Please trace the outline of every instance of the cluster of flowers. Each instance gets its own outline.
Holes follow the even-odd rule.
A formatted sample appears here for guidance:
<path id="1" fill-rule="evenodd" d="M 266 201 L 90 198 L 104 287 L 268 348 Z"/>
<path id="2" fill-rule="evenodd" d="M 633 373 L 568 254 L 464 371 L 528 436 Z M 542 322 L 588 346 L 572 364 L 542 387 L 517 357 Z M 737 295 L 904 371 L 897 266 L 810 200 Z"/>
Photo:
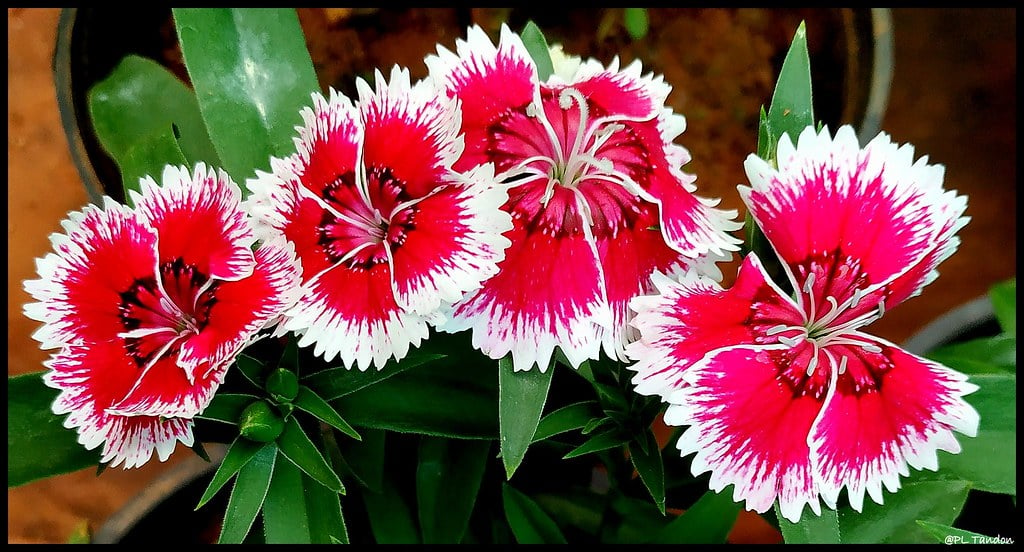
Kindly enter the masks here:
<path id="1" fill-rule="evenodd" d="M 883 486 L 894 492 L 908 467 L 936 469 L 936 450 L 959 451 L 952 430 L 974 435 L 978 415 L 961 397 L 975 389 L 963 376 L 859 330 L 933 280 L 936 266 L 955 250 L 967 200 L 942 189 L 943 171 L 882 134 L 861 149 L 851 128 L 803 132 L 795 145 L 784 135 L 774 165 L 751 154 L 745 164 L 751 187 L 740 186 L 741 197 L 784 265 L 795 300 L 768 278 L 756 254 L 746 256 L 733 287 L 723 290 L 717 264 L 738 250 L 736 214 L 696 195 L 695 177 L 681 171 L 690 154 L 672 141 L 685 130 L 685 119 L 664 106 L 670 87 L 634 63 L 624 68 L 568 57 L 552 47 L 554 73 L 542 82 L 521 38 L 505 27 L 496 47 L 481 29 L 425 60 L 431 76 L 413 84 L 406 69 L 376 75 L 374 88 L 360 79 L 357 99 L 314 93 L 295 141 L 296 151 L 247 181 L 248 199 L 223 171 L 167 167 L 162 186 L 147 178 L 131 209 L 112 201 L 71 214 L 27 289 L 36 300 L 25 313 L 45 324 L 34 336 L 54 353 L 45 382 L 61 391 L 53 406 L 88 449 L 103 444 L 102 461 L 131 467 L 171 453 L 177 441 L 192 444 L 192 418 L 207 406 L 238 352 L 269 332 L 292 332 L 327 361 L 339 356 L 348 368 L 382 367 L 428 337 L 429 327 L 448 332 L 471 330 L 473 346 L 495 359 L 511 355 L 515 370 L 548 369 L 557 345 L 573 368 L 602 354 L 632 363 L 637 393 L 660 395 L 668 404 L 666 422 L 690 426 L 677 444 L 683 454 L 695 453 L 693 473 L 711 471 L 712 489 L 735 485 L 734 497 L 761 513 L 778 500 L 784 517 L 797 521 L 805 504 L 819 513 L 819 498 L 833 508 L 843 487 L 858 510 L 866 493 L 881 503 Z"/>

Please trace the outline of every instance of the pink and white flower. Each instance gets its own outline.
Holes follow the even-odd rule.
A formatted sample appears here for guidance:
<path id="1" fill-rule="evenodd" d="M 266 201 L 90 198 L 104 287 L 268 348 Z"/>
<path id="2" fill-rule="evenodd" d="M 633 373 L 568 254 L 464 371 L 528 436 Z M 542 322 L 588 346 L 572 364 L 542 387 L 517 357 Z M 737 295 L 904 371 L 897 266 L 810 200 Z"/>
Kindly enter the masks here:
<path id="1" fill-rule="evenodd" d="M 782 262 L 795 294 L 795 301 L 769 279 L 756 255 L 747 256 L 730 290 L 691 272 L 677 282 L 660 276 L 657 295 L 636 298 L 634 324 L 642 339 L 629 347 L 637 393 L 661 395 L 669 404 L 666 423 L 689 426 L 677 444 L 683 455 L 694 453 L 693 474 L 711 471 L 710 487 L 717 491 L 734 484 L 733 498 L 759 513 L 768 510 L 777 499 L 783 516 L 796 523 L 805 505 L 820 514 L 819 499 L 834 509 L 843 487 L 853 508 L 860 512 L 865 494 L 882 504 L 882 486 L 894 493 L 909 468 L 937 470 L 937 450 L 960 452 L 953 430 L 973 437 L 978 429 L 978 414 L 962 397 L 976 389 L 965 376 L 860 330 L 934 280 L 937 265 L 955 251 L 959 241 L 955 234 L 965 223 L 966 198 L 942 189 L 944 167 L 913 159 L 913 147 L 893 144 L 883 132 L 861 150 L 852 127 L 843 126 L 832 139 L 827 130 L 804 129 L 795 148 L 787 135 L 778 144 L 778 169 L 752 154 L 745 164 L 751 187 L 740 186 L 740 194 Z"/>
<path id="2" fill-rule="evenodd" d="M 435 93 L 427 81 L 411 85 L 408 71 L 395 67 L 388 82 L 377 72 L 375 90 L 359 78 L 357 103 L 331 90 L 329 98 L 313 93 L 313 106 L 302 111 L 304 122 L 296 141 L 297 153 L 287 158 L 271 160 L 272 173 L 260 172 L 246 183 L 253 193 L 251 209 L 267 233 L 282 235 L 294 245 L 302 266 L 303 294 L 281 328 L 301 334 L 299 346 L 311 346 L 328 361 L 339 355 L 348 368 L 354 363 L 363 371 L 372 363 L 381 369 L 389 358 L 401 359 L 428 335 L 428 323 L 439 323 L 441 307 L 454 302 L 494 274 L 509 242 L 501 234 L 511 227 L 510 217 L 499 209 L 507 198 L 505 189 L 495 184 L 492 165 L 475 166 L 461 174 L 450 169 L 463 149 L 458 103 Z"/>
<path id="3" fill-rule="evenodd" d="M 67 414 L 64 425 L 78 430 L 80 443 L 91 449 L 103 444 L 101 461 L 130 468 L 147 462 L 155 449 L 162 462 L 180 441 L 189 447 L 193 443 L 192 418 L 206 408 L 238 352 L 263 328 L 275 321 L 294 299 L 299 269 L 292 248 L 283 241 L 264 243 L 254 253 L 255 235 L 240 204 L 241 191 L 225 172 L 209 170 L 200 162 L 191 175 L 187 168 L 166 167 L 161 187 L 148 177 L 142 181 L 141 194 L 133 192 L 134 210 L 105 197 L 103 208 L 91 205 L 62 222 L 64 232 L 50 236 L 54 251 L 36 262 L 40 279 L 25 282 L 25 287 L 37 302 L 25 305 L 26 315 L 45 324 L 33 335 L 46 348 L 61 348 L 48 362 L 44 383 L 61 391 L 52 407 L 56 414 Z"/>
<path id="4" fill-rule="evenodd" d="M 541 83 L 536 67 L 520 38 L 503 25 L 497 47 L 478 26 L 469 29 L 467 39 L 457 41 L 457 54 L 441 47 L 425 60 L 432 77 L 462 104 L 466 149 L 454 168 L 464 170 L 482 163 L 495 163 L 497 177 L 511 186 L 504 209 L 512 215 L 513 227 L 506 235 L 512 242 L 498 274 L 454 308 L 446 331 L 473 330 L 473 345 L 495 359 L 511 353 L 515 370 L 546 369 L 557 345 L 574 367 L 604 351 L 612 357 L 623 358 L 624 346 L 634 335 L 627 325 L 629 299 L 650 290 L 650 276 L 654 271 L 677 272 L 697 265 L 706 273 L 720 277 L 713 262 L 728 258 L 738 241 L 727 233 L 741 226 L 731 220 L 736 212 L 714 209 L 715 202 L 695 196 L 694 178 L 679 169 L 691 159 L 686 149 L 672 142 L 685 129 L 685 120 L 664 105 L 671 88 L 661 78 L 642 74 L 639 61 L 620 70 L 617 58 L 608 68 L 594 60 L 583 61 L 553 48 L 554 74 Z"/>

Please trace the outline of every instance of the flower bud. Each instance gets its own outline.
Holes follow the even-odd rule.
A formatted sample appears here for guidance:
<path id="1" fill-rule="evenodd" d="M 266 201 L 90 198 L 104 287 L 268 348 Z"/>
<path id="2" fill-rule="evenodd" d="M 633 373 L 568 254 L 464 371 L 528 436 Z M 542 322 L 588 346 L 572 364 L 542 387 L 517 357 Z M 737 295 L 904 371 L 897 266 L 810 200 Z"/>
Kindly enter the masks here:
<path id="1" fill-rule="evenodd" d="M 294 372 L 284 368 L 276 368 L 268 377 L 266 383 L 266 389 L 271 398 L 276 402 L 281 403 L 290 403 L 297 396 L 298 390 L 298 381 Z"/>
<path id="2" fill-rule="evenodd" d="M 257 442 L 270 442 L 277 438 L 283 430 L 284 421 L 271 405 L 261 400 L 253 403 L 246 407 L 239 418 L 239 429 L 242 436 Z"/>

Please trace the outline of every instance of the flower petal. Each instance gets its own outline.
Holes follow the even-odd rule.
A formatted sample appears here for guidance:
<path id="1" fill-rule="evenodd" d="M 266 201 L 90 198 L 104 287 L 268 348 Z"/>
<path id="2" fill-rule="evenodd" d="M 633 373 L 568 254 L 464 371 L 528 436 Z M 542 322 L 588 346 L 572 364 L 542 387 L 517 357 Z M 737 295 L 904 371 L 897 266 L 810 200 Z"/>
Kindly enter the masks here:
<path id="1" fill-rule="evenodd" d="M 801 326 L 802 319 L 796 305 L 769 280 L 757 256 L 750 253 L 741 265 L 735 284 L 727 290 L 721 288 L 715 281 L 692 270 L 682 276 L 678 283 L 658 273 L 653 280 L 659 294 L 649 296 L 639 296 L 629 304 L 637 314 L 630 323 L 640 332 L 640 339 L 626 346 L 627 355 L 637 361 L 630 369 L 637 372 L 633 379 L 636 392 L 646 396 L 656 394 L 666 397 L 685 385 L 684 374 L 702 359 L 719 349 L 740 345 L 760 344 L 777 341 L 777 337 L 769 339 L 768 335 L 787 335 L 775 328 Z"/>
<path id="2" fill-rule="evenodd" d="M 785 375 L 792 367 L 787 347 L 777 345 L 724 348 L 706 357 L 687 371 L 686 379 L 690 383 L 668 397 L 670 405 L 665 415 L 665 422 L 672 425 L 689 425 L 677 444 L 683 456 L 696 451 L 691 467 L 694 476 L 711 470 L 710 488 L 717 492 L 732 484 L 734 501 L 746 501 L 746 509 L 764 513 L 778 499 L 782 516 L 797 523 L 805 504 L 820 514 L 819 492 L 813 476 L 807 437 L 826 397 L 822 391 L 828 385 L 820 373 L 797 386 Z"/>
<path id="3" fill-rule="evenodd" d="M 504 250 L 511 244 L 502 234 L 512 228 L 511 216 L 500 208 L 507 200 L 507 191 L 495 184 L 492 165 L 483 165 L 465 175 L 466 184 L 452 184 L 439 189 L 412 206 L 415 227 L 407 233 L 404 242 L 393 250 L 396 289 L 399 303 L 409 310 L 427 316 L 438 310 L 444 302 L 451 304 L 461 300 L 466 292 L 479 288 L 484 281 L 497 273 L 497 263 L 504 259 Z"/>
<path id="4" fill-rule="evenodd" d="M 520 37 L 503 24 L 499 44 L 496 48 L 485 32 L 478 26 L 469 27 L 466 40 L 457 39 L 456 44 L 457 55 L 439 45 L 437 55 L 431 55 L 424 59 L 430 74 L 440 88 L 462 101 L 462 130 L 465 135 L 465 152 L 454 166 L 456 170 L 465 170 L 490 161 L 487 151 L 491 126 L 510 113 L 525 114 L 525 107 L 534 100 L 537 90 L 537 76 L 536 69 Z M 504 168 L 498 167 L 500 173 Z"/>
<path id="5" fill-rule="evenodd" d="M 158 257 L 161 265 L 180 259 L 184 265 L 193 266 L 204 275 L 224 280 L 235 280 L 248 276 L 253 270 L 254 260 L 251 248 L 256 238 L 240 204 L 241 191 L 226 172 L 198 163 L 191 175 L 186 167 L 165 166 L 161 187 L 151 178 L 144 178 L 141 183 L 141 194 L 134 192 L 132 196 L 140 217 L 154 228 L 159 236 Z"/>
<path id="6" fill-rule="evenodd" d="M 841 305 L 859 289 L 868 293 L 888 285 L 877 296 L 861 301 L 862 307 L 849 310 L 837 325 L 875 307 L 884 296 L 888 309 L 917 292 L 934 276 L 933 268 L 955 248 L 954 233 L 967 222 L 961 216 L 966 206 L 966 198 L 942 190 L 943 166 L 928 165 L 926 157 L 914 162 L 912 145 L 896 146 L 883 132 L 861 150 L 852 127 L 842 126 L 832 139 L 826 129 L 816 134 L 811 126 L 802 132 L 795 149 L 787 135 L 779 142 L 777 171 L 752 154 L 745 164 L 751 187 L 740 186 L 740 194 L 766 236 L 785 263 L 796 289 L 802 289 L 810 273 L 815 273 L 812 289 L 818 306 L 826 304 L 825 299 L 832 296 Z"/>
<path id="7" fill-rule="evenodd" d="M 603 289 L 603 276 L 589 228 L 580 215 L 576 194 L 565 188 L 557 186 L 546 208 L 532 220 L 522 216 L 513 208 L 513 229 L 504 235 L 512 242 L 496 275 L 485 282 L 482 288 L 455 306 L 450 319 L 441 329 L 451 332 L 472 328 L 474 346 L 492 358 L 499 359 L 512 352 L 514 370 L 529 370 L 536 362 L 542 371 L 546 370 L 555 346 L 559 346 L 574 367 L 588 358 L 598 359 L 602 332 L 598 326 L 610 327 L 610 318 Z M 518 185 L 510 191 L 510 204 L 538 202 L 544 192 L 545 180 Z"/>
<path id="8" fill-rule="evenodd" d="M 242 280 L 216 283 L 216 288 L 210 292 L 213 297 L 206 324 L 197 335 L 192 336 L 182 344 L 177 361 L 191 378 L 196 367 L 205 362 L 213 365 L 230 364 L 235 356 L 260 330 L 277 321 L 287 308 L 291 307 L 298 298 L 301 269 L 295 256 L 293 246 L 281 237 L 262 245 L 255 253 L 256 266 L 252 275 Z"/>
<path id="9" fill-rule="evenodd" d="M 80 212 L 71 213 L 63 223 L 65 233 L 50 236 L 54 251 L 37 260 L 38 279 L 24 282 L 26 290 L 37 302 L 24 306 L 25 316 L 45 323 L 32 335 L 45 348 L 54 348 L 80 341 L 102 341 L 115 339 L 123 328 L 120 318 L 121 295 L 136 282 L 153 276 L 156 263 L 156 234 L 129 209 L 109 198 L 105 198 L 103 209 L 90 205 Z"/>
<path id="10" fill-rule="evenodd" d="M 846 368 L 838 378 L 835 392 L 827 402 L 820 418 L 810 433 L 811 456 L 823 498 L 834 505 L 841 490 L 846 487 L 852 508 L 861 511 L 865 492 L 877 503 L 883 503 L 882 485 L 892 493 L 899 489 L 899 475 L 908 475 L 907 464 L 917 469 L 938 470 L 937 449 L 957 454 L 961 449 L 952 431 L 972 436 L 976 435 L 979 419 L 978 413 L 961 397 L 977 389 L 964 375 L 931 361 L 911 354 L 890 343 L 859 333 L 858 338 L 880 348 L 878 353 L 846 345 L 830 346 L 825 350 Z"/>
<path id="11" fill-rule="evenodd" d="M 78 441 L 89 450 L 103 444 L 101 460 L 115 466 L 123 463 L 125 469 L 142 465 L 150 459 L 154 450 L 162 462 L 167 459 L 178 441 L 189 447 L 193 444 L 192 420 L 183 418 L 152 416 L 125 416 L 110 413 L 105 409 L 127 390 L 138 370 L 126 356 L 117 354 L 112 344 L 102 344 L 95 346 L 71 345 L 45 363 L 50 370 L 42 379 L 48 386 L 61 390 L 51 409 L 58 415 L 68 414 L 63 426 L 79 431 Z"/>

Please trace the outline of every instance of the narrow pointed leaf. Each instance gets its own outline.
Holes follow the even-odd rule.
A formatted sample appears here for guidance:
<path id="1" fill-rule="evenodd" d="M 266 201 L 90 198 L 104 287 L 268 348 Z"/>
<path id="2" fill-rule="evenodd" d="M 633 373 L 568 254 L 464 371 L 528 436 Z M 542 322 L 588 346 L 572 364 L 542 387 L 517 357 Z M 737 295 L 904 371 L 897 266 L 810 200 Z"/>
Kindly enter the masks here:
<path id="1" fill-rule="evenodd" d="M 344 488 L 339 478 L 320 452 L 293 417 L 286 421 L 284 430 L 278 438 L 277 442 L 283 455 L 298 466 L 301 470 L 331 490 L 338 492 L 344 492 Z"/>
<path id="2" fill-rule="evenodd" d="M 309 514 L 306 505 L 302 471 L 286 458 L 280 457 L 275 462 L 273 476 L 263 508 L 264 532 L 266 544 L 308 544 L 313 542 L 310 531 Z"/>
<path id="3" fill-rule="evenodd" d="M 930 535 L 933 537 L 935 542 L 946 544 L 976 544 L 983 543 L 988 539 L 993 538 L 981 534 L 953 527 L 948 525 L 922 520 L 917 520 L 916 523 Z"/>
<path id="4" fill-rule="evenodd" d="M 629 437 L 623 437 L 616 428 L 607 432 L 594 435 L 582 444 L 563 456 L 563 459 L 568 459 L 594 452 L 602 451 L 621 446 L 629 441 Z"/>
<path id="5" fill-rule="evenodd" d="M 420 439 L 419 458 L 416 472 L 418 515 L 424 544 L 439 543 L 459 544 L 465 533 L 477 496 L 490 451 L 491 442 L 460 440 L 425 436 Z"/>
<path id="6" fill-rule="evenodd" d="M 300 109 L 311 103 L 310 93 L 320 90 L 295 9 L 247 9 L 175 8 L 173 12 L 182 53 L 210 136 L 224 167 L 237 182 L 243 182 L 257 170 L 269 170 L 269 156 L 283 157 L 293 151 L 294 126 L 302 124 Z"/>
<path id="7" fill-rule="evenodd" d="M 503 501 L 506 518 L 518 544 L 567 544 L 566 539 L 557 525 L 535 502 L 526 495 L 504 483 L 503 488 Z"/>
<path id="8" fill-rule="evenodd" d="M 361 485 L 373 492 L 380 493 L 382 489 L 384 469 L 385 439 L 385 431 L 377 429 L 367 428 L 360 433 L 363 437 L 363 441 L 343 440 L 338 445 L 345 464 L 350 471 L 351 475 L 359 481 Z"/>
<path id="9" fill-rule="evenodd" d="M 361 439 L 359 433 L 354 429 L 323 399 L 307 387 L 300 386 L 298 394 L 292 402 L 296 407 L 314 416 L 349 436 L 357 440 Z"/>
<path id="10" fill-rule="evenodd" d="M 303 474 L 303 486 L 305 490 L 306 504 L 311 540 L 314 544 L 349 543 L 349 537 L 342 510 L 339 493 L 335 492 L 320 484 L 312 478 Z"/>
<path id="11" fill-rule="evenodd" d="M 800 133 L 803 129 L 814 124 L 810 66 L 805 23 L 801 22 L 795 34 L 788 52 L 782 66 L 768 112 L 768 127 L 771 134 L 771 141 L 776 145 L 783 134 L 788 134 L 795 145 Z M 774 146 L 769 157 L 775 158 Z"/>
<path id="12" fill-rule="evenodd" d="M 246 407 L 253 402 L 260 400 L 259 396 L 246 394 L 219 393 L 214 396 L 207 408 L 196 416 L 198 418 L 222 422 L 237 425 L 239 418 Z"/>
<path id="13" fill-rule="evenodd" d="M 732 528 L 742 506 L 732 500 L 731 493 L 708 491 L 692 506 L 662 529 L 651 542 L 657 544 L 724 544 L 728 535 Z"/>
<path id="14" fill-rule="evenodd" d="M 236 360 L 236 366 L 239 372 L 251 383 L 259 389 L 264 389 L 267 371 L 263 363 L 255 358 L 241 353 Z"/>
<path id="15" fill-rule="evenodd" d="M 532 442 L 537 442 L 562 433 L 583 428 L 591 419 L 600 414 L 600 409 L 596 401 L 582 401 L 558 409 L 544 416 L 538 423 Z"/>
<path id="16" fill-rule="evenodd" d="M 836 511 L 824 506 L 821 511 L 821 515 L 817 516 L 805 509 L 799 523 L 794 524 L 782 516 L 777 503 L 774 508 L 784 540 L 788 544 L 838 544 L 845 541 L 841 538 L 838 515 Z"/>
<path id="17" fill-rule="evenodd" d="M 388 363 L 383 369 L 362 371 L 349 369 L 342 367 L 327 369 L 306 376 L 302 379 L 302 383 L 309 387 L 326 400 L 331 401 L 378 383 L 412 368 L 444 358 L 445 354 L 425 352 L 420 351 L 410 351 L 408 356 L 398 363 Z"/>
<path id="18" fill-rule="evenodd" d="M 77 442 L 77 433 L 63 426 L 63 416 L 55 415 L 50 408 L 59 391 L 45 385 L 42 380 L 43 371 L 8 378 L 8 488 L 14 487 L 39 479 L 87 468 L 99 464 L 99 450 L 88 450 Z"/>
<path id="19" fill-rule="evenodd" d="M 989 293 L 995 314 L 1004 333 L 1016 336 L 1016 279 L 1014 278 L 993 286 Z"/>
<path id="20" fill-rule="evenodd" d="M 382 485 L 382 493 L 375 493 L 364 489 L 362 493 L 367 514 L 369 518 L 371 529 L 378 544 L 419 544 L 420 538 L 411 509 L 389 478 L 384 478 Z"/>
<path id="21" fill-rule="evenodd" d="M 260 450 L 271 445 L 253 441 L 240 437 L 231 444 L 226 454 L 199 501 L 195 509 L 199 509 L 215 496 L 218 491 L 253 458 Z"/>
<path id="22" fill-rule="evenodd" d="M 273 443 L 268 443 L 261 448 L 239 471 L 225 512 L 225 516 L 218 542 L 222 544 L 237 544 L 243 542 L 262 506 L 271 482 L 277 451 Z"/>
<path id="23" fill-rule="evenodd" d="M 545 82 L 554 71 L 549 49 L 547 42 L 542 32 L 536 24 L 532 21 L 528 21 L 520 35 L 524 45 L 537 67 L 538 75 L 541 82 Z"/>
<path id="24" fill-rule="evenodd" d="M 553 364 L 543 373 L 538 370 L 515 372 L 510 356 L 499 359 L 499 408 L 500 450 L 507 476 L 511 477 L 523 459 L 537 429 L 551 383 L 554 370 Z"/>
<path id="25" fill-rule="evenodd" d="M 647 488 L 660 512 L 665 514 L 665 486 L 664 467 L 660 450 L 655 446 L 649 446 L 647 452 L 634 441 L 629 443 L 628 449 L 632 463 L 642 481 Z"/>

